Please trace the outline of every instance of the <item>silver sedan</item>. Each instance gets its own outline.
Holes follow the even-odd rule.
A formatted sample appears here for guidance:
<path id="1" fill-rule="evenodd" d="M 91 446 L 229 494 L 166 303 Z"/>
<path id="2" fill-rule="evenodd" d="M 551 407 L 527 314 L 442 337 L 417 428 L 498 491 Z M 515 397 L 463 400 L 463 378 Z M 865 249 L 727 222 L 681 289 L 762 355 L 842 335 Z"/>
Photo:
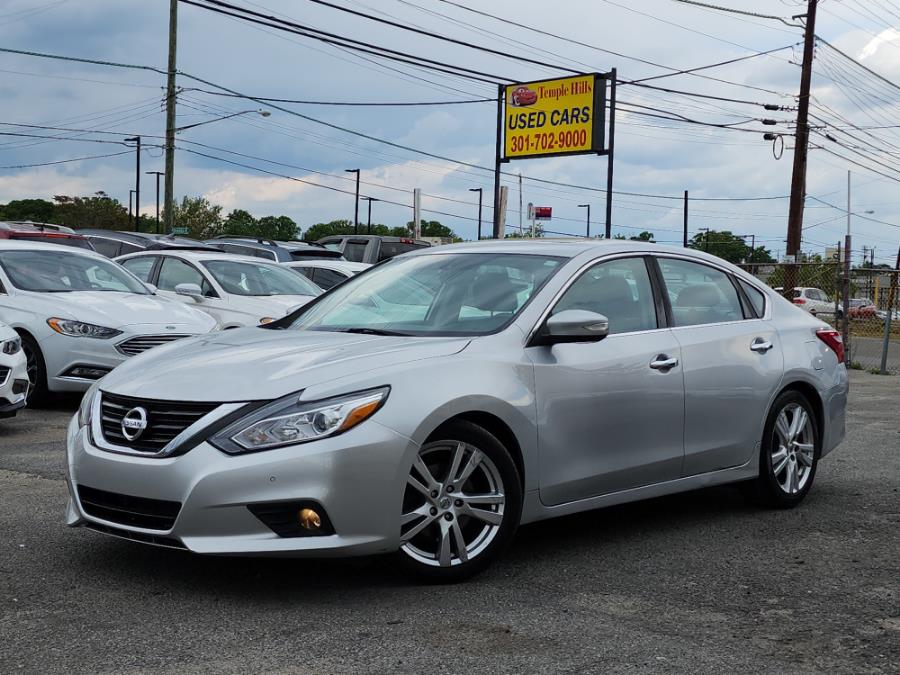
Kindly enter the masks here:
<path id="1" fill-rule="evenodd" d="M 474 243 L 425 249 L 370 269 L 276 323 L 187 339 L 134 358 L 94 385 L 68 428 L 69 524 L 132 540 L 207 554 L 339 556 L 394 553 L 410 571 L 436 581 L 456 581 L 481 570 L 500 555 L 522 523 L 718 484 L 741 483 L 754 499 L 773 508 L 796 507 L 811 489 L 818 462 L 844 439 L 848 383 L 840 335 L 746 274 L 717 258 L 694 251 L 633 242 L 575 240 Z"/>

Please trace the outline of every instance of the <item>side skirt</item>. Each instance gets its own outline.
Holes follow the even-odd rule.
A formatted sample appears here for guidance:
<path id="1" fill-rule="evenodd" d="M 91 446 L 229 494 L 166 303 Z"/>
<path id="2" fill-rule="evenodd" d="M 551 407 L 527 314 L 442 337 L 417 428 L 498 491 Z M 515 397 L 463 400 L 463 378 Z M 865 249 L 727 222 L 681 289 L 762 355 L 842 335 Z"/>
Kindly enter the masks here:
<path id="1" fill-rule="evenodd" d="M 546 506 L 540 502 L 539 489 L 526 493 L 521 523 L 524 524 L 565 515 L 674 494 L 719 485 L 754 479 L 758 476 L 758 452 L 754 452 L 750 460 L 741 466 L 631 489 L 616 492 L 554 506 Z"/>

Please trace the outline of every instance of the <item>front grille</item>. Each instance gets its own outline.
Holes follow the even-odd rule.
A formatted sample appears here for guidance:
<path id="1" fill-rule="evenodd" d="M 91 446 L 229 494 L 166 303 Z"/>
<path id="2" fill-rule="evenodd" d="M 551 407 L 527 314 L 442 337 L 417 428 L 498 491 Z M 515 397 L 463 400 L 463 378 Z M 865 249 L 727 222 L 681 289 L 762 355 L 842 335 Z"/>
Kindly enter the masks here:
<path id="1" fill-rule="evenodd" d="M 146 335 L 132 338 L 117 345 L 116 348 L 119 352 L 127 356 L 134 356 L 154 347 L 192 336 L 185 334 L 165 334 L 163 335 Z"/>
<path id="2" fill-rule="evenodd" d="M 174 524 L 181 507 L 181 502 L 144 498 L 109 492 L 81 485 L 77 485 L 77 490 L 80 503 L 85 513 L 93 517 L 122 525 L 162 531 L 170 530 Z"/>
<path id="3" fill-rule="evenodd" d="M 10 374 L 11 368 L 4 366 L 0 366 L 0 386 L 5 385 Z"/>
<path id="4" fill-rule="evenodd" d="M 103 436 L 107 442 L 139 452 L 157 453 L 184 430 L 217 407 L 218 403 L 204 403 L 148 400 L 119 396 L 103 393 L 101 397 L 101 427 Z M 133 442 L 126 439 L 122 429 L 122 421 L 125 415 L 136 408 L 142 408 L 146 413 L 147 426 Z"/>

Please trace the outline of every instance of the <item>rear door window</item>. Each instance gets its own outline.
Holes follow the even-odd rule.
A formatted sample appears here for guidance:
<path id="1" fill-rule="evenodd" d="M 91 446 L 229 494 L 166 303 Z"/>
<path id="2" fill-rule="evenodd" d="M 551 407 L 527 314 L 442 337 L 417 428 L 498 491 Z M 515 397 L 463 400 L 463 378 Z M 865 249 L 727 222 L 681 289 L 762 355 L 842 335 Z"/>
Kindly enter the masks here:
<path id="1" fill-rule="evenodd" d="M 321 268 L 316 270 L 316 271 L 313 281 L 324 290 L 328 290 L 346 280 L 346 277 L 340 273 L 330 269 Z"/>
<path id="2" fill-rule="evenodd" d="M 738 280 L 741 287 L 748 298 L 757 317 L 763 317 L 765 313 L 766 299 L 763 293 L 750 284 L 742 280 Z"/>
<path id="3" fill-rule="evenodd" d="M 676 326 L 689 326 L 737 321 L 745 318 L 737 290 L 728 274 L 720 270 L 698 263 L 683 260 L 659 257 L 658 261 L 667 289 L 674 321 Z"/>
<path id="4" fill-rule="evenodd" d="M 345 245 L 343 251 L 344 258 L 349 261 L 356 262 L 364 262 L 365 260 L 366 249 L 368 242 L 367 240 L 348 240 Z"/>

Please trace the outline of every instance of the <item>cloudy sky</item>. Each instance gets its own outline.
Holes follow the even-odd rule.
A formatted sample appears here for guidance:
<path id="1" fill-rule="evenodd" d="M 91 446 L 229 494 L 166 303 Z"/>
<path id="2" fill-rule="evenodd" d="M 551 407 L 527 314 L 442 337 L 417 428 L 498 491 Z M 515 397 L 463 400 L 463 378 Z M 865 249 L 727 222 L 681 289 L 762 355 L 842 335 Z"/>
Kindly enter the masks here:
<path id="1" fill-rule="evenodd" d="M 774 129 L 790 133 L 791 111 L 765 112 L 758 103 L 793 107 L 799 85 L 802 31 L 771 19 L 725 14 L 669 0 L 491 0 L 461 0 L 457 3 L 566 38 L 550 37 L 437 0 L 332 0 L 335 4 L 562 67 L 588 71 L 618 70 L 621 79 L 649 78 L 784 47 L 781 51 L 691 75 L 667 76 L 647 84 L 733 100 L 704 99 L 631 86 L 620 86 L 615 189 L 658 197 L 619 195 L 614 202 L 614 232 L 629 235 L 648 229 L 661 241 L 679 241 L 683 210 L 678 195 L 691 190 L 691 234 L 705 227 L 754 235 L 774 252 L 784 251 L 787 199 L 724 200 L 720 198 L 782 197 L 790 192 L 791 138 L 780 161 L 760 134 L 637 115 L 637 111 L 757 130 L 764 116 L 780 121 Z M 258 216 L 286 213 L 303 226 L 353 215 L 351 167 L 362 169 L 363 194 L 377 198 L 373 220 L 395 226 L 411 219 L 412 187 L 422 187 L 427 218 L 443 221 L 464 237 L 475 237 L 477 198 L 469 188 L 493 189 L 491 173 L 467 165 L 492 166 L 497 111 L 491 102 L 415 107 L 359 107 L 289 104 L 263 105 L 270 117 L 248 114 L 183 131 L 178 140 L 176 195 L 204 195 L 228 209 L 243 208 Z M 847 169 L 853 169 L 853 211 L 865 217 L 854 218 L 854 250 L 876 246 L 876 262 L 893 262 L 900 235 L 900 193 L 900 134 L 895 126 L 900 116 L 900 42 L 900 1 L 823 0 L 816 34 L 888 80 L 879 80 L 823 44 L 818 47 L 814 79 L 815 149 L 811 152 L 808 185 L 808 200 L 803 250 L 820 251 L 841 239 L 845 226 L 845 206 Z M 387 61 L 243 22 L 183 3 L 179 15 L 179 71 L 254 97 L 346 102 L 457 101 L 496 96 L 495 86 Z M 0 167 L 18 167 L 123 152 L 123 146 L 94 142 L 141 134 L 151 147 L 165 131 L 162 74 L 0 52 L 1 131 L 64 137 L 53 139 L 5 135 L 0 141 Z M 165 68 L 169 0 L 6 0 L 0 4 L 0 45 L 6 48 Z M 520 81 L 548 78 L 562 72 L 443 43 L 302 0 L 231 0 L 236 4 L 337 34 Z M 524 175 L 523 201 L 555 208 L 551 230 L 566 233 L 584 232 L 584 203 L 592 203 L 593 231 L 603 229 L 605 158 L 580 157 L 516 161 L 503 168 Z M 134 153 L 51 165 L 0 169 L 0 200 L 105 191 L 126 203 L 134 174 Z M 181 75 L 178 125 L 185 126 L 261 107 L 252 101 L 215 95 L 216 88 Z M 279 110 L 274 105 L 332 124 L 455 160 L 451 163 L 369 140 Z M 796 0 L 757 0 L 752 11 L 787 19 L 805 9 Z M 148 147 L 142 157 L 144 171 L 164 169 L 160 148 Z M 509 225 L 518 226 L 518 181 L 510 176 Z M 145 176 L 142 211 L 153 212 L 154 183 Z M 13 124 L 53 126 L 110 133 L 53 132 Z M 598 190 L 540 184 L 529 176 Z"/>

